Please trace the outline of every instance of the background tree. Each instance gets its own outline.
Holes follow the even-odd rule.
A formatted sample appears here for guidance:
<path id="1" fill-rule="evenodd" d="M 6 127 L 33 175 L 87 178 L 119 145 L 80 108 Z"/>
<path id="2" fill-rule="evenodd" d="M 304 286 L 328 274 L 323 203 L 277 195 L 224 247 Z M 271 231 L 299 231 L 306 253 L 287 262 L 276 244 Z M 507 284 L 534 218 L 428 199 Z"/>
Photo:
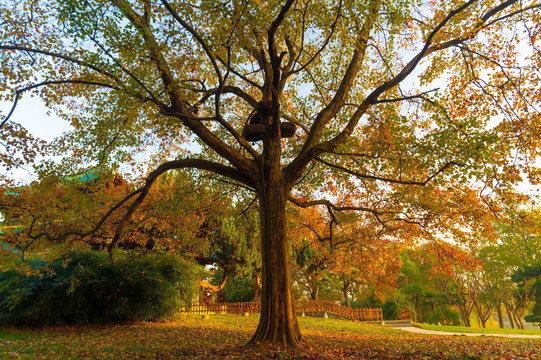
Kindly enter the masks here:
<path id="1" fill-rule="evenodd" d="M 526 267 L 539 265 L 539 254 L 541 247 L 539 232 L 539 211 L 535 209 L 528 209 L 522 201 L 517 201 L 511 206 L 504 206 L 505 211 L 495 224 L 496 232 L 498 236 L 495 241 L 484 240 L 476 251 L 476 255 L 483 263 L 482 271 L 477 276 L 483 287 L 482 293 L 490 299 L 500 319 L 500 327 L 504 326 L 501 306 L 505 305 L 506 313 L 512 327 L 522 327 L 522 318 L 528 305 L 533 299 L 534 293 L 533 288 L 534 280 L 524 278 L 519 275 Z"/>
<path id="2" fill-rule="evenodd" d="M 220 291 L 226 286 L 228 278 L 241 278 L 252 277 L 254 283 L 252 287 L 254 291 L 253 299 L 259 300 L 259 292 L 261 265 L 259 242 L 259 225 L 256 212 L 246 207 L 241 201 L 236 204 L 230 203 L 220 211 L 215 210 L 209 215 L 206 226 L 210 227 L 205 240 L 209 242 L 209 254 L 212 258 L 214 265 L 222 271 L 216 272 L 213 280 L 214 288 L 202 283 L 201 284 L 213 291 Z"/>
<path id="3" fill-rule="evenodd" d="M 534 301 L 534 305 L 530 314 L 524 317 L 525 320 L 541 327 L 541 266 L 538 265 L 534 266 L 530 266 L 519 270 L 515 276 L 516 276 L 525 280 L 528 279 L 536 279 L 533 285 Z"/>
<path id="4" fill-rule="evenodd" d="M 252 343 L 269 342 L 298 346 L 302 339 L 297 323 L 288 258 L 289 251 L 286 233 L 286 201 L 302 206 L 323 205 L 331 212 L 346 210 L 364 211 L 377 219 L 381 228 L 400 221 L 429 229 L 433 214 L 448 208 L 444 203 L 459 204 L 468 181 L 480 181 L 480 189 L 470 189 L 491 206 L 489 194 L 500 195 L 522 179 L 537 181 L 539 173 L 534 164 L 538 151 L 539 40 L 539 5 L 535 0 L 494 2 L 489 0 L 405 2 L 385 1 L 296 1 L 244 2 L 149 0 L 2 1 L 0 23 L 5 24 L 0 42 L 2 67 L 0 86 L 1 99 L 16 102 L 23 93 L 35 93 L 74 128 L 55 143 L 56 153 L 67 155 L 58 168 L 61 174 L 79 172 L 81 167 L 104 163 L 124 164 L 142 186 L 125 198 L 110 247 L 115 248 L 158 177 L 169 170 L 188 167 L 212 172 L 222 179 L 252 190 L 259 202 L 262 261 L 262 314 Z M 78 236 L 90 236 L 91 229 L 82 229 Z M 429 199 L 441 199 L 434 208 Z M 321 198 L 307 202 L 316 192 Z M 5 127 L 10 114 L 0 122 Z M 198 147 L 181 147 L 196 142 Z"/>
<path id="5" fill-rule="evenodd" d="M 333 250 L 332 243 L 332 224 L 326 213 L 317 207 L 301 208 L 290 207 L 288 215 L 290 219 L 288 233 L 289 240 L 292 248 L 292 273 L 296 283 L 302 288 L 302 292 L 306 293 L 308 298 L 312 300 L 318 300 L 320 291 L 325 282 L 329 282 L 328 273 L 331 265 L 335 260 L 332 254 Z"/>
<path id="6" fill-rule="evenodd" d="M 400 275 L 397 282 L 398 288 L 393 295 L 397 302 L 401 305 L 401 309 L 409 308 L 412 315 L 413 320 L 417 322 L 440 323 L 447 325 L 460 325 L 460 315 L 455 311 L 450 308 L 454 305 L 448 299 L 438 281 L 434 258 L 430 260 L 429 251 L 421 250 L 404 250 L 401 255 L 403 264 L 400 270 Z"/>

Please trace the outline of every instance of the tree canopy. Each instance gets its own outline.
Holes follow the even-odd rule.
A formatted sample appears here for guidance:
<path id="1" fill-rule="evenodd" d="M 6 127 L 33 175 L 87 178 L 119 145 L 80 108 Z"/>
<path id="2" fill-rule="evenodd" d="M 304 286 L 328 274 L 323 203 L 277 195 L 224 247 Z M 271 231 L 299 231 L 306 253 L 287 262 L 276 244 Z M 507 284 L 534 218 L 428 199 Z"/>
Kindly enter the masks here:
<path id="1" fill-rule="evenodd" d="M 288 258 L 285 211 L 287 201 L 301 207 L 322 206 L 328 210 L 331 227 L 338 224 L 337 212 L 361 211 L 372 219 L 376 237 L 417 234 L 428 240 L 473 241 L 490 228 L 487 216 L 498 210 L 497 199 L 523 180 L 538 184 L 540 172 L 535 162 L 539 153 L 541 52 L 539 46 L 541 4 L 536 0 L 437 0 L 423 1 L 351 0 L 219 1 L 133 0 L 5 0 L 0 3 L 0 58 L 2 62 L 0 99 L 13 102 L 13 112 L 20 97 L 29 93 L 42 98 L 49 107 L 72 125 L 73 130 L 51 143 L 50 152 L 64 158 L 54 166 L 53 160 L 38 165 L 40 174 L 72 174 L 94 166 L 111 166 L 139 180 L 141 186 L 121 201 L 110 247 L 116 246 L 157 179 L 171 169 L 192 168 L 215 174 L 211 177 L 253 194 L 259 201 L 262 262 L 262 317 L 252 343 L 269 342 L 297 346 L 302 340 L 296 320 Z M 11 111 L 0 120 L 3 162 L 8 167 L 31 159 L 35 148 L 23 132 L 10 122 Z M 98 229 L 92 226 L 71 234 L 88 237 Z M 101 225 L 115 216 L 107 212 Z M 44 231 L 40 240 L 51 236 Z"/>

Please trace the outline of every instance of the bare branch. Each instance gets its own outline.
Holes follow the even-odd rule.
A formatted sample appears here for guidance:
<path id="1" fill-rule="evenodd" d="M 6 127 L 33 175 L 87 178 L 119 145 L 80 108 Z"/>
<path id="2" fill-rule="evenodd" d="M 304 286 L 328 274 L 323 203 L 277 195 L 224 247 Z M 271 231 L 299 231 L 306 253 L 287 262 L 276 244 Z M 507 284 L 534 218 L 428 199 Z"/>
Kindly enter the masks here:
<path id="1" fill-rule="evenodd" d="M 360 179 L 369 179 L 382 181 L 390 183 L 400 184 L 407 185 L 417 185 L 424 186 L 426 185 L 439 174 L 443 172 L 449 168 L 454 165 L 460 166 L 461 165 L 454 161 L 450 161 L 443 166 L 439 168 L 436 172 L 423 181 L 407 181 L 388 178 L 371 175 L 363 174 L 358 173 L 352 170 L 342 166 L 335 164 L 331 163 L 320 158 L 316 158 L 316 160 L 328 166 L 344 172 L 354 176 Z"/>
<path id="2" fill-rule="evenodd" d="M 8 114 L 0 124 L 0 129 L 6 123 L 7 123 L 15 110 L 20 96 L 23 92 L 31 90 L 36 88 L 50 85 L 69 84 L 77 84 L 86 85 L 99 86 L 108 88 L 116 90 L 120 90 L 120 88 L 111 85 L 106 83 L 82 80 L 53 80 L 49 81 L 46 81 L 23 88 L 15 91 L 15 98 L 11 109 Z"/>
<path id="3" fill-rule="evenodd" d="M 213 54 L 203 38 L 195 29 L 183 20 L 180 16 L 172 7 L 167 0 L 161 0 L 161 1 L 176 21 L 192 35 L 202 47 L 215 70 L 217 76 L 219 81 L 220 87 L 224 86 L 223 85 L 223 77 Z"/>
<path id="4" fill-rule="evenodd" d="M 311 127 L 310 132 L 298 156 L 284 169 L 291 179 L 293 183 L 304 167 L 314 158 L 313 149 L 318 143 L 325 125 L 337 114 L 345 102 L 354 82 L 353 81 L 356 77 L 364 61 L 370 33 L 375 23 L 377 15 L 382 3 L 382 0 L 373 0 L 370 3 L 366 19 L 358 35 L 356 47 L 351 60 L 338 89 L 329 104 L 322 110 L 318 114 Z"/>
<path id="5" fill-rule="evenodd" d="M 331 29 L 329 34 L 326 38 L 322 45 L 310 59 L 298 69 L 295 69 L 289 73 L 288 73 L 283 77 L 288 77 L 306 69 L 322 52 L 325 49 L 333 35 L 339 18 L 341 13 L 343 2 L 341 0 L 339 4 L 336 16 L 331 26 Z M 294 60 L 297 62 L 298 58 Z M 300 52 L 299 55 L 300 57 Z"/>
<path id="6" fill-rule="evenodd" d="M 355 206 L 338 206 L 326 199 L 309 201 L 303 202 L 293 197 L 289 197 L 288 200 L 292 203 L 299 207 L 304 208 L 323 205 L 336 211 L 361 211 L 368 212 L 373 214 L 380 215 L 384 213 L 371 208 Z"/>
<path id="7" fill-rule="evenodd" d="M 384 99 L 375 101 L 374 104 L 388 103 L 399 102 L 407 100 L 411 100 L 420 98 L 425 100 L 424 96 L 430 93 L 435 92 L 439 90 L 439 87 L 435 89 L 429 90 L 415 95 L 400 97 L 401 98 Z"/>
<path id="8" fill-rule="evenodd" d="M 27 52 L 40 54 L 62 59 L 91 69 L 97 72 L 113 79 L 117 82 L 121 83 L 120 79 L 114 75 L 108 72 L 103 69 L 96 66 L 63 54 L 60 54 L 48 51 L 30 48 L 22 46 L 16 46 L 0 45 L 0 50 L 11 50 Z"/>
<path id="9" fill-rule="evenodd" d="M 179 119 L 204 142 L 218 154 L 229 161 L 240 171 L 248 175 L 255 173 L 254 169 L 254 165 L 251 160 L 242 155 L 236 150 L 224 142 L 213 133 L 204 124 L 193 117 L 178 93 L 178 85 L 172 73 L 169 65 L 163 55 L 160 47 L 151 29 L 142 22 L 139 15 L 135 12 L 128 1 L 124 0 L 112 0 L 113 2 L 126 17 L 141 33 L 147 48 L 161 76 L 163 82 L 168 91 L 171 104 L 171 109 L 161 109 L 165 115 L 174 116 Z"/>
<path id="10" fill-rule="evenodd" d="M 451 11 L 430 33 L 427 37 L 421 50 L 397 75 L 379 86 L 369 94 L 359 106 L 344 129 L 337 135 L 333 138 L 321 144 L 317 144 L 320 134 L 327 121 L 322 121 L 321 114 L 327 111 L 327 108 L 322 111 L 312 126 L 311 133 L 303 148 L 295 160 L 289 165 L 286 168 L 293 180 L 300 175 L 300 170 L 309 162 L 324 152 L 330 151 L 344 142 L 353 132 L 359 120 L 373 104 L 377 103 L 379 96 L 402 82 L 406 77 L 412 73 L 422 59 L 435 51 L 439 51 L 459 44 L 467 40 L 472 38 L 485 26 L 484 23 L 494 15 L 517 2 L 519 0 L 509 0 L 488 11 L 482 18 L 482 22 L 473 26 L 471 31 L 465 31 L 465 35 L 459 38 L 440 44 L 432 45 L 432 41 L 442 28 L 453 18 L 464 11 L 477 0 L 469 0 L 456 9 Z"/>

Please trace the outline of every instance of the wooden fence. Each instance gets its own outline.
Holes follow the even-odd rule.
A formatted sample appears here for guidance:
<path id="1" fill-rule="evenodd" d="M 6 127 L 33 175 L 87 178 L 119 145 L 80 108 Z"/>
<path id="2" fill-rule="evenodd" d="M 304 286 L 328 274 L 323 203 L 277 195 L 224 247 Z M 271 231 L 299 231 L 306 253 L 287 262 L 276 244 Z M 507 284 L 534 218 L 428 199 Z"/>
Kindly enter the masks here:
<path id="1" fill-rule="evenodd" d="M 339 318 L 345 318 L 353 320 L 366 321 L 383 321 L 382 308 L 367 308 L 353 309 L 336 304 L 329 301 L 317 300 L 309 300 L 307 301 L 296 301 L 296 308 L 297 312 L 312 316 L 321 315 L 325 313 L 332 316 L 333 315 Z M 256 313 L 260 312 L 260 302 L 240 302 L 238 303 L 228 303 L 204 305 L 193 305 L 189 308 L 181 308 L 180 313 L 203 314 L 233 314 Z"/>
<path id="2" fill-rule="evenodd" d="M 409 309 L 405 309 L 399 312 L 399 319 L 402 320 L 410 320 L 411 318 L 411 314 Z"/>
<path id="3" fill-rule="evenodd" d="M 202 314 L 233 314 L 256 313 L 260 312 L 260 302 L 239 302 L 237 303 L 223 303 L 203 305 L 198 305 L 200 304 L 193 305 L 189 308 L 181 308 L 180 311 L 181 313 Z"/>

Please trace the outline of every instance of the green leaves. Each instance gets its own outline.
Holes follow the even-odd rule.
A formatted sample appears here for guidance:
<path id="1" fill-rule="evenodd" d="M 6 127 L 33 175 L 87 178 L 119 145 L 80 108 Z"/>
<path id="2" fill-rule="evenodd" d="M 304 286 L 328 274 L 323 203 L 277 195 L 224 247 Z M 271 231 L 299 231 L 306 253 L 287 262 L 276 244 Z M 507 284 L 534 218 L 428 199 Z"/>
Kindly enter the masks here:
<path id="1" fill-rule="evenodd" d="M 103 323 L 154 320 L 172 317 L 180 306 L 186 306 L 192 303 L 197 280 L 202 272 L 201 268 L 183 259 L 169 255 L 149 255 L 135 259 L 126 259 L 116 264 L 110 264 L 106 254 L 94 252 L 77 253 L 71 252 L 50 263 L 43 263 L 37 267 L 38 274 L 25 275 L 15 271 L 0 273 L 0 322 L 4 324 L 49 325 L 59 323 Z"/>

